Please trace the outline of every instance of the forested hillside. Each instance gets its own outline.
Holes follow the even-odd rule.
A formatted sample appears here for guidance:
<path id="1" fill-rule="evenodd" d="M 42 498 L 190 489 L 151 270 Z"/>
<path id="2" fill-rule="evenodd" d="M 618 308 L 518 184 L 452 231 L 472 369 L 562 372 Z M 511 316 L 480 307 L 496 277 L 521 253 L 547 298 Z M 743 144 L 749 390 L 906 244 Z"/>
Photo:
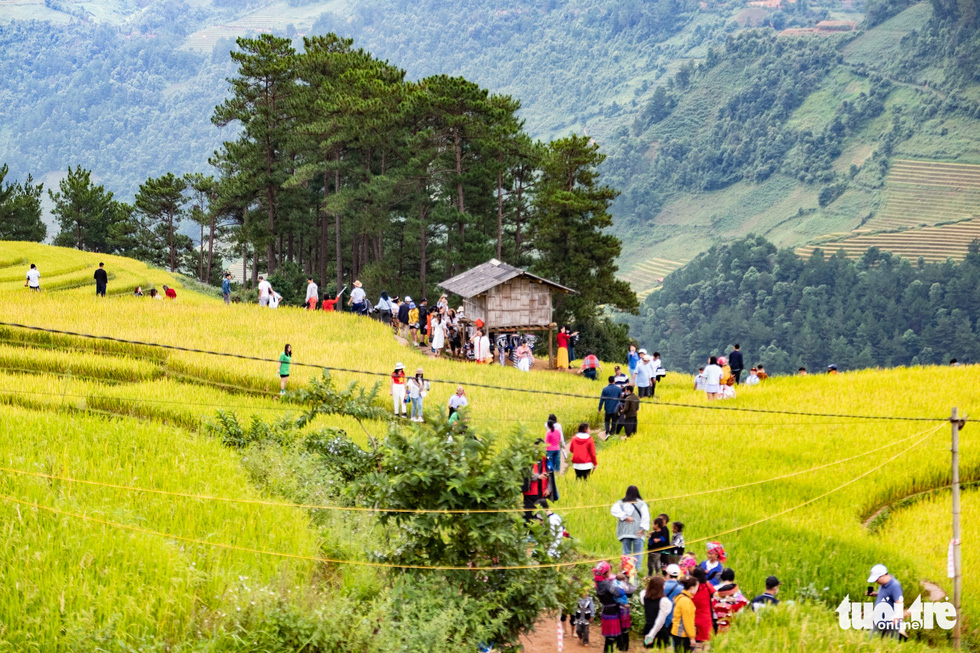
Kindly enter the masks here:
<path id="1" fill-rule="evenodd" d="M 551 138 L 574 132 L 594 138 L 608 158 L 601 169 L 607 183 L 621 192 L 612 207 L 617 233 L 625 239 L 621 266 L 638 291 L 656 287 L 658 279 L 710 244 L 756 232 L 782 246 L 803 245 L 858 228 L 889 229 L 875 217 L 894 202 L 887 180 L 892 163 L 899 158 L 980 163 L 980 92 L 975 2 L 872 0 L 865 5 L 837 0 L 721 3 L 672 0 L 621 2 L 470 3 L 337 0 L 324 4 L 257 0 L 247 3 L 165 0 L 136 4 L 104 0 L 38 6 L 34 23 L 25 7 L 6 13 L 13 21 L 0 24 L 0 58 L 8 74 L 0 114 L 0 142 L 13 178 L 52 180 L 79 164 L 125 200 L 151 175 L 207 171 L 207 159 L 224 139 L 209 121 L 211 111 L 228 93 L 230 35 L 277 31 L 301 46 L 301 36 L 335 31 L 417 79 L 437 74 L 461 75 L 494 93 L 514 97 L 530 137 Z M 968 217 L 945 207 L 929 223 Z"/>
<path id="2" fill-rule="evenodd" d="M 779 249 L 761 237 L 750 237 L 722 246 L 715 246 L 664 280 L 663 288 L 648 297 L 639 316 L 630 320 L 632 336 L 661 351 L 667 366 L 689 372 L 706 363 L 708 356 L 727 353 L 735 343 L 740 344 L 748 365 L 763 364 L 770 374 L 791 374 L 801 366 L 818 373 L 833 363 L 843 370 L 884 366 L 945 364 L 952 358 L 971 363 L 980 360 L 977 332 L 980 309 L 980 241 L 974 240 L 964 263 L 917 264 L 871 248 L 857 262 L 842 255 L 818 251 L 804 260 L 788 249 Z"/>

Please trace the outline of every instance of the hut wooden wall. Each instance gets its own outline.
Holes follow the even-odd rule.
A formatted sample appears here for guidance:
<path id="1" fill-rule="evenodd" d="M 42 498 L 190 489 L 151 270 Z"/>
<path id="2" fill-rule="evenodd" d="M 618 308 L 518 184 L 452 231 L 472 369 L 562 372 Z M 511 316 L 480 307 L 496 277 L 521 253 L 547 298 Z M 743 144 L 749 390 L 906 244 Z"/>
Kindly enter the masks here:
<path id="1" fill-rule="evenodd" d="M 484 321 L 492 328 L 499 328 L 539 326 L 546 327 L 552 321 L 552 304 L 550 287 L 544 284 L 533 282 L 525 277 L 519 277 L 490 289 L 486 294 Z"/>
<path id="2" fill-rule="evenodd" d="M 466 318 L 471 321 L 475 321 L 479 319 L 488 324 L 486 304 L 486 294 L 463 299 L 464 314 Z"/>

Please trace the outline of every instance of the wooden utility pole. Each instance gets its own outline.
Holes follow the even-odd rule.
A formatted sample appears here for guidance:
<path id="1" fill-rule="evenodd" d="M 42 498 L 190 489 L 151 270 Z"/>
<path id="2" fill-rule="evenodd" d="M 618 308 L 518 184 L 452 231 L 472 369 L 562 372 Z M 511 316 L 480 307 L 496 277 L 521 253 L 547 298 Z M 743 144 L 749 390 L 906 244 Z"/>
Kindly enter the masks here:
<path id="1" fill-rule="evenodd" d="M 952 436 L 951 445 L 951 479 L 952 501 L 952 546 L 953 568 L 953 601 L 956 614 L 956 619 L 953 632 L 953 641 L 954 649 L 959 650 L 961 646 L 961 624 L 962 620 L 961 607 L 961 581 L 960 510 L 959 453 L 959 432 L 961 424 L 957 408 L 952 408 L 951 425 Z"/>

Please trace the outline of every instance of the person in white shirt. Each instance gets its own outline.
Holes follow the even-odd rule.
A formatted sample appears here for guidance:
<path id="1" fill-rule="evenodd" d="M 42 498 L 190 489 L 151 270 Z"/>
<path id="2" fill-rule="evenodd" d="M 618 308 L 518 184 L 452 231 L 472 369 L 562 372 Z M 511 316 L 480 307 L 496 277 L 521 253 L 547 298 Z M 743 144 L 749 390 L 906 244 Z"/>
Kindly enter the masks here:
<path id="1" fill-rule="evenodd" d="M 366 292 L 363 289 L 362 284 L 359 280 L 355 280 L 353 284 L 354 286 L 348 304 L 352 309 L 354 313 L 361 314 L 367 314 Z"/>
<path id="2" fill-rule="evenodd" d="M 702 365 L 699 369 L 697 374 L 694 379 L 694 391 L 704 391 L 706 381 L 704 373 L 705 368 Z"/>
<path id="3" fill-rule="evenodd" d="M 319 300 L 319 293 L 317 284 L 314 281 L 312 277 L 308 277 L 308 282 L 305 302 L 309 310 L 315 310 L 317 304 Z"/>
<path id="4" fill-rule="evenodd" d="M 551 543 L 548 549 L 548 555 L 555 560 L 559 557 L 559 549 L 563 539 L 565 531 L 561 517 L 550 510 L 549 504 L 546 499 L 540 499 L 535 503 L 545 511 L 545 518 L 543 521 L 548 530 L 551 537 Z"/>
<path id="5" fill-rule="evenodd" d="M 708 400 L 714 400 L 720 398 L 721 388 L 721 381 L 723 374 L 723 370 L 718 364 L 718 360 L 716 356 L 710 356 L 709 363 L 704 370 L 705 383 L 704 387 Z"/>
<path id="6" fill-rule="evenodd" d="M 31 264 L 30 268 L 26 275 L 25 287 L 29 287 L 31 291 L 39 292 L 40 288 L 39 284 L 40 274 L 35 264 Z"/>
<path id="7" fill-rule="evenodd" d="M 461 408 L 468 406 L 468 401 L 463 386 L 458 386 L 455 394 L 448 399 L 449 416 Z"/>
<path id="8" fill-rule="evenodd" d="M 273 290 L 271 285 L 263 276 L 259 276 L 258 290 L 259 294 L 259 305 L 267 307 L 269 306 Z"/>
<path id="9" fill-rule="evenodd" d="M 751 368 L 749 376 L 743 381 L 744 385 L 756 385 L 760 383 L 760 378 L 759 380 L 757 368 Z"/>

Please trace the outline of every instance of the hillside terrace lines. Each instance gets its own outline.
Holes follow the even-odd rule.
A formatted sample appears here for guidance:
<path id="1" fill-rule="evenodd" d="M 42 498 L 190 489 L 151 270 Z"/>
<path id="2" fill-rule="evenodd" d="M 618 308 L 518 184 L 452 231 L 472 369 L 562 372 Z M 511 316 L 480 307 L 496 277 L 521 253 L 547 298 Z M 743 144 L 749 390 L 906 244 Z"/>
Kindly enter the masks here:
<path id="1" fill-rule="evenodd" d="M 927 262 L 941 262 L 949 258 L 956 260 L 964 260 L 970 244 L 974 239 L 980 239 L 980 218 L 960 222 L 891 232 L 864 233 L 850 237 L 837 239 L 809 245 L 796 249 L 797 254 L 808 258 L 816 248 L 821 248 L 827 256 L 843 249 L 849 258 L 860 258 L 869 247 L 874 247 L 914 261 L 921 257 Z"/>
<path id="2" fill-rule="evenodd" d="M 885 200 L 882 209 L 863 226 L 877 230 L 892 230 L 933 224 L 966 218 L 980 217 L 980 165 L 906 160 L 896 160 L 892 164 L 885 182 Z"/>
<path id="3" fill-rule="evenodd" d="M 638 298 L 642 301 L 654 290 L 660 286 L 663 278 L 673 271 L 683 266 L 688 260 L 678 261 L 654 257 L 636 264 L 631 270 L 620 275 L 624 280 L 628 281 L 637 293 Z"/>

